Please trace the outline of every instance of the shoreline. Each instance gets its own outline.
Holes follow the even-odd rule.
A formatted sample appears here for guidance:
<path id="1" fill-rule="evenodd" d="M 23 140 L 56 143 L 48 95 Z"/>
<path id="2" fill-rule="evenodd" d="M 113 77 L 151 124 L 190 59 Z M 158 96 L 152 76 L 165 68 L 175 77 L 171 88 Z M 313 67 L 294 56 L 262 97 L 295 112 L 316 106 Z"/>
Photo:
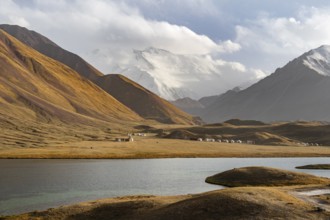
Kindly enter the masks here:
<path id="1" fill-rule="evenodd" d="M 233 184 L 222 189 L 209 190 L 199 193 L 190 193 L 170 195 L 140 194 L 134 194 L 75 202 L 65 205 L 57 205 L 56 207 L 41 209 L 34 211 L 4 215 L 0 215 L 0 220 L 30 220 L 34 219 L 42 220 L 69 219 L 73 220 L 106 219 L 134 219 L 138 220 L 171 219 L 215 219 L 252 219 L 256 218 L 265 219 L 328 219 L 330 216 L 330 208 L 323 202 L 327 202 L 330 189 L 330 179 L 303 173 L 262 166 L 244 167 L 224 171 L 213 176 L 217 181 L 212 183 L 220 186 L 227 185 L 217 180 L 223 180 Z M 210 176 L 205 178 L 205 183 L 209 177 Z"/>
<path id="2" fill-rule="evenodd" d="M 33 147 L 29 148 L 15 147 L 0 147 L 0 159 L 151 159 L 174 158 L 252 158 L 303 157 L 330 157 L 330 147 L 322 146 L 305 147 L 303 146 L 279 146 L 259 145 L 237 144 L 202 142 L 183 140 L 168 139 L 148 138 L 140 138 L 133 142 L 122 142 L 90 141 L 72 142 L 55 145 L 51 145 L 43 147 Z"/>
<path id="3" fill-rule="evenodd" d="M 330 155 L 282 155 L 270 156 L 272 155 L 266 156 L 268 155 L 262 156 L 177 156 L 175 157 L 171 156 L 167 156 L 161 157 L 163 156 L 137 157 L 133 157 L 135 156 L 129 157 L 95 157 L 91 156 L 73 157 L 70 156 L 66 157 L 29 157 L 21 157 L 19 156 L 15 157 L 11 156 L 7 157 L 2 157 L 4 156 L 0 155 L 0 160 L 27 160 L 31 159 L 50 160 L 68 160 L 72 159 L 73 160 L 109 160 L 138 160 L 159 159 L 215 159 L 220 158 L 218 159 L 225 158 L 325 158 L 329 157 L 330 159 Z"/>
<path id="4" fill-rule="evenodd" d="M 43 210 L 38 210 L 8 215 L 0 215 L 0 220 L 57 219 L 64 216 L 73 219 L 97 219 L 98 215 L 102 216 L 106 214 L 112 214 L 116 217 L 121 216 L 117 219 L 126 219 L 126 215 L 124 209 L 132 217 L 139 219 L 149 218 L 153 219 L 160 214 L 163 215 L 163 209 L 167 209 L 174 206 L 174 211 L 177 211 L 176 205 L 181 211 L 181 204 L 191 210 L 191 202 L 199 204 L 190 211 L 194 213 L 194 209 L 205 210 L 203 203 L 206 204 L 206 208 L 210 206 L 218 205 L 219 198 L 226 200 L 230 197 L 238 199 L 242 205 L 252 203 L 266 203 L 266 206 L 276 206 L 282 209 L 280 212 L 287 211 L 294 212 L 298 210 L 305 214 L 309 213 L 309 216 L 324 214 L 326 217 L 330 215 L 328 208 L 324 209 L 322 203 L 310 196 L 300 194 L 307 191 L 328 188 L 330 187 L 322 185 L 298 185 L 296 186 L 283 186 L 277 187 L 255 186 L 231 187 L 199 193 L 176 195 L 156 195 L 142 194 L 103 198 L 54 207 Z M 189 212 L 180 212 L 174 214 L 177 218 L 180 214 L 195 216 Z M 230 199 L 230 206 L 236 206 L 241 207 L 241 204 L 235 203 Z M 212 197 L 216 197 L 217 202 L 213 205 Z M 169 216 L 172 211 L 170 208 L 170 212 L 165 212 L 165 216 Z M 230 214 L 234 214 L 232 209 L 227 208 Z M 290 209 L 285 208 L 289 203 Z M 103 211 L 109 209 L 111 213 Z M 272 202 L 273 199 L 279 200 L 276 202 Z M 289 213 L 280 213 L 285 216 Z M 270 215 L 268 218 L 275 217 Z M 205 198 L 208 203 L 205 203 Z"/>

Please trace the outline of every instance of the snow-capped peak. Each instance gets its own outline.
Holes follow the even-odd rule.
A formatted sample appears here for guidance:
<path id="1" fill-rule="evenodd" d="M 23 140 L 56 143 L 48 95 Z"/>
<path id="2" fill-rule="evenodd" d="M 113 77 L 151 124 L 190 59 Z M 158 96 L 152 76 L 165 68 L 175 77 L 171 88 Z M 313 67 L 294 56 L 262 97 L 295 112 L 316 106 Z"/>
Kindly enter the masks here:
<path id="1" fill-rule="evenodd" d="M 303 63 L 309 68 L 314 70 L 320 74 L 326 76 L 330 76 L 330 46 L 328 45 L 324 45 L 320 47 L 315 49 L 308 52 L 304 58 Z"/>
<path id="2" fill-rule="evenodd" d="M 198 99 L 201 97 L 222 93 L 233 87 L 251 83 L 257 78 L 257 74 L 254 70 L 248 69 L 243 65 L 237 62 L 229 62 L 218 58 L 214 58 L 208 54 L 176 54 L 167 50 L 150 47 L 144 50 L 134 50 L 132 58 L 127 66 L 123 67 L 120 73 L 135 81 L 164 98 L 170 100 L 175 100 L 179 98 L 188 97 Z"/>

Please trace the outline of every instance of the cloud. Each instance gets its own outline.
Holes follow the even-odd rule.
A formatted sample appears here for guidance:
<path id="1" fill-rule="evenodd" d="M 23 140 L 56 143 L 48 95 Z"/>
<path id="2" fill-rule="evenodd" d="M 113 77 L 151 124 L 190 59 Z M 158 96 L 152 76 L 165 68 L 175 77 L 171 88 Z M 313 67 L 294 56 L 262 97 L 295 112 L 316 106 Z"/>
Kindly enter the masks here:
<path id="1" fill-rule="evenodd" d="M 17 4 L 21 1 L 5 0 L 0 9 L 0 19 L 7 23 L 16 24 L 28 27 L 48 36 L 57 43 L 65 48 L 81 55 L 106 73 L 109 72 L 109 64 L 118 64 L 126 62 L 133 49 L 137 49 L 141 50 L 151 46 L 164 49 L 181 54 L 205 54 L 215 52 L 227 53 L 239 50 L 239 45 L 230 41 L 220 42 L 216 43 L 208 37 L 194 32 L 185 26 L 182 26 L 163 21 L 154 20 L 145 18 L 139 9 L 128 1 L 85 0 L 83 1 L 53 1 L 33 0 L 28 4 Z M 211 1 L 194 0 L 196 1 L 186 1 L 187 7 L 195 9 L 199 7 L 206 11 L 212 7 L 200 7 L 205 3 Z M 152 4 L 149 1 L 143 1 L 146 3 Z M 102 60 L 98 60 L 101 56 Z"/>
<path id="2" fill-rule="evenodd" d="M 133 65 L 118 71 L 123 74 L 154 92 L 169 100 L 174 100 L 178 98 L 189 97 L 198 99 L 204 96 L 208 96 L 222 93 L 237 86 L 246 87 L 266 75 L 260 70 L 251 69 L 237 62 L 230 62 L 220 59 L 215 58 L 210 55 L 181 55 L 172 53 L 168 51 L 152 48 L 142 51 L 135 51 L 135 57 L 130 63 Z"/>
<path id="3" fill-rule="evenodd" d="M 231 53 L 239 51 L 241 49 L 241 45 L 237 43 L 231 41 L 231 40 L 227 40 L 223 42 L 219 42 L 219 48 L 218 52 L 223 53 Z"/>
<path id="4" fill-rule="evenodd" d="M 236 25 L 236 38 L 234 42 L 242 46 L 242 54 L 246 53 L 253 54 L 258 62 L 261 63 L 267 64 L 268 68 L 271 66 L 274 69 L 280 65 L 283 65 L 292 59 L 311 49 L 316 48 L 324 44 L 330 44 L 330 28 L 329 24 L 330 16 L 330 8 L 301 7 L 294 15 L 286 17 L 272 17 L 265 13 L 261 14 L 257 19 L 248 21 L 243 25 Z M 264 64 L 259 66 L 260 67 L 266 68 Z M 257 62 L 253 63 L 258 66 Z"/>

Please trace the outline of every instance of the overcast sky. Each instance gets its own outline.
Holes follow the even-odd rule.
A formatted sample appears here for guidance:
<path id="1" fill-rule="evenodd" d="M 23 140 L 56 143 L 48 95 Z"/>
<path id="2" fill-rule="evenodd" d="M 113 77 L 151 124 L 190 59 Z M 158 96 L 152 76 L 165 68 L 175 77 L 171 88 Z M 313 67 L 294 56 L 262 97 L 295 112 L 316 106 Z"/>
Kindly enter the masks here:
<path id="1" fill-rule="evenodd" d="M 269 73 L 296 57 L 309 50 L 324 44 L 330 44 L 330 2 L 325 0 L 202 0 L 69 0 L 1 0 L 0 13 L 0 23 L 17 24 L 39 32 L 49 38 L 62 47 L 80 55 L 105 73 L 110 73 L 109 66 L 117 64 L 125 64 L 130 54 L 133 49 L 142 50 L 151 46 L 164 49 L 179 54 L 209 54 L 215 59 L 223 59 L 229 61 L 238 62 L 249 68 Z"/>

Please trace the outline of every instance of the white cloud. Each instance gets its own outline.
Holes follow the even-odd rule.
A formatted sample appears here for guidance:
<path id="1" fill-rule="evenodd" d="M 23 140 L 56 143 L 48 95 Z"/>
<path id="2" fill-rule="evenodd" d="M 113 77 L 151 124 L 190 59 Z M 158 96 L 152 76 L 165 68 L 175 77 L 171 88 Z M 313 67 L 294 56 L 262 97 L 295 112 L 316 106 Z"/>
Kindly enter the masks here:
<path id="1" fill-rule="evenodd" d="M 218 52 L 223 53 L 231 53 L 239 51 L 241 49 L 241 45 L 237 43 L 232 42 L 231 40 L 226 40 L 228 41 L 220 42 L 219 43 L 219 48 Z"/>
<path id="2" fill-rule="evenodd" d="M 135 58 L 130 62 L 132 65 L 118 71 L 123 74 L 165 98 L 170 100 L 174 100 L 178 98 L 189 97 L 198 99 L 204 96 L 208 96 L 222 93 L 237 86 L 246 87 L 265 75 L 261 70 L 250 69 L 238 62 L 230 62 L 220 59 L 214 58 L 210 55 L 179 55 L 167 51 L 154 48 L 150 48 L 143 51 L 135 51 Z"/>
<path id="3" fill-rule="evenodd" d="M 241 45 L 243 51 L 249 51 L 250 54 L 254 52 L 255 60 L 255 64 L 261 63 L 261 67 L 265 67 L 264 64 L 270 66 L 274 69 L 283 65 L 292 59 L 311 49 L 321 46 L 323 44 L 330 44 L 330 28 L 329 24 L 330 18 L 330 8 L 312 8 L 302 7 L 295 16 L 285 17 L 271 17 L 266 14 L 261 15 L 258 19 L 248 22 L 244 25 L 240 25 L 236 26 L 236 37 L 235 42 Z"/>
<path id="4" fill-rule="evenodd" d="M 210 66 L 221 66 L 221 77 L 227 84 L 227 88 L 248 82 L 254 82 L 264 77 L 270 72 L 286 63 L 291 59 L 306 51 L 324 44 L 330 44 L 330 27 L 327 23 L 330 19 L 330 8 L 301 7 L 296 13 L 281 17 L 272 16 L 266 12 L 260 13 L 259 17 L 254 19 L 250 15 L 248 22 L 242 15 L 238 15 L 235 31 L 236 36 L 231 39 L 226 40 L 219 36 L 216 41 L 203 34 L 188 28 L 189 22 L 194 22 L 200 17 L 208 21 L 205 17 L 220 20 L 223 15 L 220 8 L 216 8 L 217 1 L 207 0 L 184 0 L 180 1 L 170 0 L 143 0 L 139 1 L 129 0 L 118 1 L 114 0 L 62 0 L 54 1 L 35 0 L 2 0 L 0 10 L 0 20 L 4 23 L 16 24 L 30 28 L 48 37 L 64 48 L 80 55 L 105 73 L 113 71 L 118 65 L 123 66 L 132 61 L 133 49 L 142 50 L 149 47 L 161 48 L 180 55 L 197 55 L 204 62 L 210 62 Z M 149 10 L 157 6 L 157 14 L 172 7 L 171 13 L 186 13 L 194 18 L 181 23 L 186 25 L 178 25 L 175 19 L 166 19 L 169 13 L 164 13 L 165 17 L 160 16 L 153 19 L 144 14 L 142 4 Z M 235 6 L 235 12 L 244 14 Z M 236 62 L 225 61 L 224 57 Z M 207 22 L 199 25 L 211 25 Z M 176 14 L 176 19 L 181 18 Z M 19 1 L 25 4 L 18 4 Z M 201 70 L 205 71 L 201 65 Z"/>
<path id="5" fill-rule="evenodd" d="M 232 52 L 239 50 L 239 45 L 230 41 L 216 43 L 207 36 L 198 34 L 186 27 L 168 23 L 165 21 L 159 21 L 146 19 L 141 13 L 138 8 L 128 5 L 128 1 L 117 1 L 95 0 L 73 1 L 52 1 L 34 0 L 31 6 L 22 6 L 17 4 L 12 0 L 4 0 L 0 10 L 0 19 L 8 23 L 26 26 L 48 36 L 57 43 L 67 49 L 77 53 L 88 59 L 92 63 L 105 72 L 109 72 L 109 64 L 118 64 L 126 62 L 133 49 L 144 49 L 151 46 L 164 49 L 181 54 L 205 54 L 215 52 Z M 195 0 L 186 5 L 192 8 L 196 8 L 209 1 Z M 94 55 L 96 50 L 104 60 L 97 60 L 100 58 Z M 206 9 L 211 7 L 202 7 Z"/>
<path id="6" fill-rule="evenodd" d="M 9 22 L 7 23 L 11 23 L 16 24 L 20 26 L 22 26 L 28 28 L 29 28 L 30 24 L 24 17 L 16 16 L 9 16 L 8 18 Z"/>
<path id="7" fill-rule="evenodd" d="M 220 13 L 218 9 L 214 3 L 214 0 L 179 0 L 181 1 L 175 0 L 139 0 L 138 2 L 139 6 L 144 8 L 148 10 L 152 10 L 157 12 L 158 13 L 168 13 L 163 11 L 165 9 L 168 11 L 174 12 L 178 12 L 178 14 L 181 14 L 183 10 L 185 15 L 186 13 L 191 14 L 195 16 L 215 16 L 219 14 Z M 123 0 L 128 3 L 136 2 L 135 0 Z"/>
<path id="8" fill-rule="evenodd" d="M 269 74 L 265 72 L 260 69 L 253 69 L 249 70 L 253 73 L 254 73 L 254 76 L 250 78 L 251 81 L 256 79 L 259 80 L 265 78 L 268 74 L 269 76 Z"/>

